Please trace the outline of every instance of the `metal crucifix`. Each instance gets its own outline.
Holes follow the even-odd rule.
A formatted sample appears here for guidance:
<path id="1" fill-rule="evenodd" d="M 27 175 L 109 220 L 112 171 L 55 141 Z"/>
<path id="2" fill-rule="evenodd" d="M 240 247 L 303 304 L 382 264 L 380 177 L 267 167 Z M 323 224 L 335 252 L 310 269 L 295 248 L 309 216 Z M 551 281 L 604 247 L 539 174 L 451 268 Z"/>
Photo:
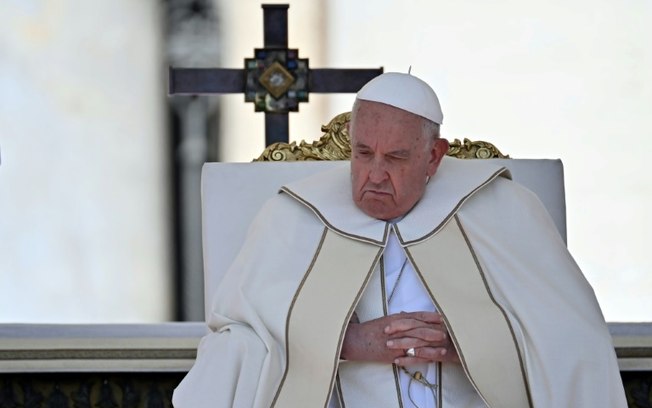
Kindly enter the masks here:
<path id="1" fill-rule="evenodd" d="M 264 48 L 255 49 L 255 58 L 245 58 L 245 69 L 211 68 L 169 68 L 169 91 L 170 95 L 181 94 L 203 94 L 244 93 L 246 102 L 254 102 L 255 111 L 265 113 L 266 145 L 278 142 L 288 142 L 289 127 L 288 112 L 298 112 L 300 102 L 307 102 L 310 93 L 355 93 L 368 81 L 383 72 L 383 68 L 371 69 L 309 69 L 308 59 L 299 58 L 297 49 L 288 49 L 287 4 L 270 5 L 264 3 Z"/>

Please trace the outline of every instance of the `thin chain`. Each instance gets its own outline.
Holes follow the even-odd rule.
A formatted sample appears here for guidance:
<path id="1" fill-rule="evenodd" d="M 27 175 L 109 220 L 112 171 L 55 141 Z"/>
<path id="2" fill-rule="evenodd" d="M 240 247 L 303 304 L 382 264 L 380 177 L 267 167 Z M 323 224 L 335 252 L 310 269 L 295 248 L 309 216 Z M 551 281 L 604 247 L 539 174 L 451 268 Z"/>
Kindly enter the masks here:
<path id="1" fill-rule="evenodd" d="M 388 306 L 391 301 L 394 295 L 405 268 L 407 264 L 407 257 L 406 257 L 403 263 L 398 276 L 389 295 L 387 302 Z"/>
<path id="2" fill-rule="evenodd" d="M 411 387 L 413 382 L 415 381 L 421 384 L 430 390 L 434 401 L 437 401 L 436 394 L 438 386 L 437 384 L 433 384 L 428 381 L 422 373 L 418 371 L 413 374 L 404 367 L 400 367 L 410 378 L 408 386 L 408 397 L 413 406 L 419 408 L 413 398 L 411 394 Z M 408 258 L 406 257 L 403 262 L 397 278 L 390 293 L 387 302 L 388 306 L 389 305 L 395 293 L 406 266 L 407 264 Z"/>
<path id="3" fill-rule="evenodd" d="M 418 371 L 413 374 L 404 367 L 400 367 L 406 374 L 410 376 L 410 380 L 408 386 L 408 397 L 413 406 L 419 408 L 419 407 L 414 400 L 411 394 L 411 386 L 413 381 L 420 383 L 430 390 L 434 401 L 436 402 L 437 400 L 436 394 L 438 386 L 437 384 L 433 384 L 428 381 L 422 373 Z"/>

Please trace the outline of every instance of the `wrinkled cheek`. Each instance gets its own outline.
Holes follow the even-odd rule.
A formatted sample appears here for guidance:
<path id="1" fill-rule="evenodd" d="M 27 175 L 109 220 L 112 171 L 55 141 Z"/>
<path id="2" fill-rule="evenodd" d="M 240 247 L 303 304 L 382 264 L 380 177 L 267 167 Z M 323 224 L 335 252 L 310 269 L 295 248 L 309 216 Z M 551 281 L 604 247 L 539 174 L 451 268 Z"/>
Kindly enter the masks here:
<path id="1" fill-rule="evenodd" d="M 356 205 L 360 206 L 363 202 L 363 196 L 360 192 L 354 191 L 352 195 L 353 200 Z"/>
<path id="2" fill-rule="evenodd" d="M 354 175 L 353 174 L 351 178 L 352 192 L 353 200 L 358 201 L 362 199 L 362 192 L 364 188 L 364 182 L 362 182 L 360 177 Z"/>

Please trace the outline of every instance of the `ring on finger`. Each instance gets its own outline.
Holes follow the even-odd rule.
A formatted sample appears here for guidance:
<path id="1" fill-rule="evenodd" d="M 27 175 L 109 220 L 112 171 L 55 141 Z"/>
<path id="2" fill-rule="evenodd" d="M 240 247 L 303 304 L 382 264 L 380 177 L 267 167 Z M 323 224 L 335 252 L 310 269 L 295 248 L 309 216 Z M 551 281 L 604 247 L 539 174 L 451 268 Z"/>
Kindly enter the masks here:
<path id="1" fill-rule="evenodd" d="M 415 348 L 410 348 L 405 351 L 406 356 L 413 357 L 417 356 L 416 355 Z"/>

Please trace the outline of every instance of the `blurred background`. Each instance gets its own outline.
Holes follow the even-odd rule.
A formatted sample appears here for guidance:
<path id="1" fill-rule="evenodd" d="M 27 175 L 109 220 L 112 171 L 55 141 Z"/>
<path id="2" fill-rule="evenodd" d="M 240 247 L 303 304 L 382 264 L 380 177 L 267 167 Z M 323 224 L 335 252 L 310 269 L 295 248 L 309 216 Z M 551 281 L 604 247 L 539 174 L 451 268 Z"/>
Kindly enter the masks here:
<path id="1" fill-rule="evenodd" d="M 209 0 L 5 0 L 0 3 L 0 243 L 0 322 L 87 323 L 148 322 L 203 319 L 199 178 L 203 161 L 250 161 L 264 149 L 264 117 L 241 94 L 197 97 L 167 95 L 168 66 L 241 68 L 263 44 L 263 14 L 259 0 Z M 561 158 L 565 166 L 569 247 L 596 292 L 607 321 L 652 321 L 652 261 L 646 252 L 652 240 L 652 183 L 646 167 L 652 144 L 648 119 L 652 114 L 652 3 L 647 0 L 457 1 L 307 0 L 266 2 L 289 3 L 289 45 L 314 68 L 373 68 L 412 73 L 429 82 L 439 95 L 444 111 L 443 137 L 490 141 L 513 158 Z M 350 109 L 354 95 L 314 95 L 290 116 L 290 138 L 312 140 L 321 136 L 320 127 L 336 114 Z"/>

